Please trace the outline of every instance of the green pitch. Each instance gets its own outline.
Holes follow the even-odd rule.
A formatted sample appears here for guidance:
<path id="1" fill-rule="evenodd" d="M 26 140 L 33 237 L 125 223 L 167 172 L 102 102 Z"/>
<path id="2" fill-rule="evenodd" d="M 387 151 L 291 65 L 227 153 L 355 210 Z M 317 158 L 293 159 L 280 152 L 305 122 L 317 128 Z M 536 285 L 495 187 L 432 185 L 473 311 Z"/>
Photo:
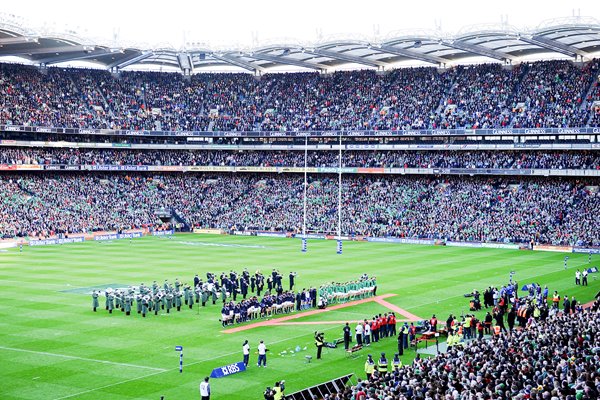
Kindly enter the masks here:
<path id="1" fill-rule="evenodd" d="M 301 253 L 299 240 L 197 235 L 179 235 L 171 239 L 152 237 L 103 243 L 97 242 L 33 248 L 15 249 L 0 253 L 0 375 L 3 379 L 0 391 L 2 399 L 160 399 L 198 399 L 198 384 L 213 368 L 241 361 L 241 344 L 248 338 L 253 349 L 249 371 L 221 379 L 210 379 L 214 399 L 260 399 L 265 387 L 285 378 L 288 393 L 352 372 L 363 378 L 363 367 L 367 352 L 377 357 L 384 350 L 390 358 L 396 350 L 396 339 L 388 338 L 362 351 L 357 359 L 347 359 L 342 348 L 324 349 L 323 360 L 316 360 L 313 333 L 318 327 L 329 341 L 342 336 L 342 324 L 268 326 L 231 334 L 221 333 L 219 305 L 202 308 L 143 318 L 134 312 L 129 318 L 119 311 L 110 315 L 102 308 L 96 313 L 92 313 L 89 289 L 115 285 L 135 285 L 179 279 L 191 283 L 196 272 L 203 278 L 208 270 L 218 274 L 231 269 L 268 272 L 276 266 L 284 276 L 285 285 L 290 271 L 298 271 L 297 289 L 330 281 L 353 280 L 363 273 L 378 276 L 378 294 L 396 293 L 385 300 L 423 318 L 430 318 L 433 312 L 444 321 L 450 312 L 457 314 L 468 311 L 468 301 L 462 294 L 507 282 L 510 270 L 516 271 L 515 279 L 521 284 L 536 282 L 587 303 L 600 288 L 592 273 L 587 287 L 575 287 L 574 281 L 575 268 L 589 267 L 587 254 L 570 254 L 569 270 L 563 268 L 564 254 L 555 253 L 368 243 L 344 243 L 344 255 L 336 255 L 334 241 L 309 241 L 309 253 Z M 357 320 L 389 311 L 380 304 L 368 303 L 295 320 L 300 322 Z M 268 369 L 256 368 L 256 347 L 261 338 L 268 345 Z M 177 345 L 184 346 L 184 373 L 179 374 Z M 415 352 L 407 351 L 402 360 L 409 363 Z M 600 258 L 594 255 L 591 265 L 598 266 Z M 305 364 L 305 355 L 313 355 L 312 363 Z"/>

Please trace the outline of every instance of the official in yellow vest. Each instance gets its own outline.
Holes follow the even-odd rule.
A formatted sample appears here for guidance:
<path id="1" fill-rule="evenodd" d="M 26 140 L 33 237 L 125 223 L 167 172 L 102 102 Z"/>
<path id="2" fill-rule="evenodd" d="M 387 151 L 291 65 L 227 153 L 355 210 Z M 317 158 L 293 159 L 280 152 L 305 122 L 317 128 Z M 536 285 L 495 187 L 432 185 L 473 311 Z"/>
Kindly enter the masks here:
<path id="1" fill-rule="evenodd" d="M 378 369 L 380 373 L 386 373 L 388 370 L 388 362 L 384 353 L 382 351 L 381 356 L 378 362 Z"/>
<path id="2" fill-rule="evenodd" d="M 320 332 L 315 332 L 314 336 L 315 340 L 315 345 L 317 348 L 317 359 L 321 359 L 322 347 L 323 349 L 324 343 L 324 333 Z"/>
<path id="3" fill-rule="evenodd" d="M 366 375 L 368 380 L 370 380 L 373 373 L 375 369 L 375 363 L 370 353 L 368 356 L 368 358 L 365 363 L 365 367 L 364 367 Z"/>

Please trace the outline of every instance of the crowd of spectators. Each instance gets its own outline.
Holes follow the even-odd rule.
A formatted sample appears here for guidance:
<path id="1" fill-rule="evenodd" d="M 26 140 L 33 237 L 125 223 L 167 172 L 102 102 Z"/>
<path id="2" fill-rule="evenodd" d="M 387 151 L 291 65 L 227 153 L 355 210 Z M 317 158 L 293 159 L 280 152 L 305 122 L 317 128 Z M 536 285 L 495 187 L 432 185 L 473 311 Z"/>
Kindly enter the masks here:
<path id="1" fill-rule="evenodd" d="M 41 71 L 31 66 L 0 64 L 0 124 L 39 126 L 141 130 L 247 131 L 252 130 L 278 131 L 295 130 L 372 130 L 527 127 L 579 127 L 597 123 L 585 101 L 598 72 L 598 61 L 594 60 L 582 66 L 559 60 L 523 64 L 510 69 L 494 64 L 453 67 L 441 72 L 434 68 L 404 68 L 381 74 L 371 70 L 336 72 L 332 74 L 306 73 L 270 74 L 257 78 L 249 74 L 195 74 L 189 79 L 179 74 L 148 72 L 122 72 L 117 78 L 102 70 L 50 68 Z"/>
<path id="2" fill-rule="evenodd" d="M 2 208 L 0 212 L 0 237 L 23 236 L 48 236 L 61 233 L 87 233 L 95 231 L 116 231 L 124 229 L 138 228 L 161 223 L 154 213 L 160 209 L 162 202 L 157 197 L 156 188 L 144 178 L 132 179 L 125 177 L 110 177 L 96 178 L 80 176 L 65 177 L 59 176 L 46 177 L 23 176 L 19 177 L 2 177 L 0 181 L 0 194 L 2 194 Z"/>
<path id="3" fill-rule="evenodd" d="M 3 236 L 43 235 L 125 229 L 161 223 L 154 213 L 163 209 L 172 210 L 189 226 L 224 229 L 281 231 L 292 232 L 302 230 L 304 179 L 297 175 L 210 174 L 100 175 L 76 174 L 39 175 L 4 175 L 0 181 L 2 203 L 0 231 Z M 434 238 L 461 241 L 494 241 L 524 243 L 534 242 L 561 245 L 600 245 L 600 197 L 596 190 L 599 182 L 544 178 L 452 177 L 447 178 L 396 176 L 345 176 L 342 182 L 342 234 L 386 237 Z M 310 177 L 307 188 L 307 231 L 335 233 L 337 229 L 338 195 L 337 176 L 318 175 Z"/>
<path id="4" fill-rule="evenodd" d="M 600 74 L 598 80 L 594 83 L 592 88 L 586 100 L 587 100 L 586 106 L 590 108 L 591 112 L 590 120 L 588 122 L 588 126 L 600 126 Z M 596 73 L 600 73 L 600 67 L 596 66 Z"/>
<path id="5" fill-rule="evenodd" d="M 600 313 L 560 314 L 529 324 L 523 329 L 515 330 L 510 334 L 496 335 L 487 340 L 475 340 L 463 346 L 450 348 L 447 352 L 427 357 L 418 356 L 412 363 L 383 373 L 375 373 L 370 378 L 340 392 L 326 396 L 327 400 L 408 399 L 492 399 L 589 400 L 598 398 L 600 394 Z"/>
<path id="6" fill-rule="evenodd" d="M 580 68 L 569 61 L 554 61 L 552 62 L 537 62 L 530 65 L 528 72 L 521 83 L 513 103 L 514 127 L 534 128 L 549 127 L 549 128 L 586 126 L 590 113 L 590 108 L 582 107 L 585 97 L 593 82 L 598 79 L 597 74 L 598 68 L 596 63 L 590 63 Z"/>
<path id="7" fill-rule="evenodd" d="M 29 164 L 40 165 L 139 165 L 172 166 L 261 166 L 304 167 L 304 151 L 220 151 L 198 150 L 176 150 L 84 149 L 7 147 L 0 150 L 0 164 L 15 165 Z M 421 168 L 484 168 L 509 169 L 600 169 L 600 155 L 594 151 L 402 151 L 345 151 L 342 156 L 342 167 Z M 335 151 L 312 151 L 307 153 L 307 167 L 337 167 L 339 163 L 339 154 Z"/>
<path id="8" fill-rule="evenodd" d="M 435 115 L 435 128 L 448 129 L 461 128 L 480 129 L 506 127 L 510 125 L 511 121 L 509 110 L 511 97 L 515 96 L 515 90 L 526 69 L 518 66 L 510 70 L 503 69 L 500 64 L 489 64 L 476 67 L 458 66 L 451 71 L 453 85 L 449 94 L 443 104 L 443 110 Z"/>

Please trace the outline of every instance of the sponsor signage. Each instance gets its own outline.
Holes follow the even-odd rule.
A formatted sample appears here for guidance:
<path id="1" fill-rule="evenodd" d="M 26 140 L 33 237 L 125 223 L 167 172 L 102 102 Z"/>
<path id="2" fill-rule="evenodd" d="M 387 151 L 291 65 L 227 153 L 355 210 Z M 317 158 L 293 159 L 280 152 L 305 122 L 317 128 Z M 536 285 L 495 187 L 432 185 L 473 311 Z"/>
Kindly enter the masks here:
<path id="1" fill-rule="evenodd" d="M 139 238 L 143 236 L 143 232 L 130 232 L 132 233 L 112 234 L 106 234 L 94 235 L 94 240 L 97 241 L 113 240 L 128 239 Z"/>
<path id="2" fill-rule="evenodd" d="M 223 234 L 224 232 L 223 230 L 219 229 L 208 229 L 194 228 L 193 231 L 194 233 L 201 234 Z"/>
<path id="3" fill-rule="evenodd" d="M 600 133 L 600 127 L 578 128 L 534 128 L 484 129 L 467 129 L 463 128 L 443 130 L 439 129 L 415 130 L 381 130 L 341 131 L 292 131 L 282 132 L 258 131 L 142 131 L 101 129 L 40 127 L 5 125 L 0 125 L 0 131 L 13 132 L 35 132 L 89 135 L 134 136 L 159 136 L 182 137 L 307 137 L 390 137 L 413 136 L 440 136 L 493 135 L 497 136 L 506 135 L 510 136 L 517 135 L 549 135 L 553 134 L 560 135 L 596 134 Z"/>
<path id="4" fill-rule="evenodd" d="M 261 231 L 257 231 L 256 234 L 256 236 L 265 237 L 287 237 L 287 234 L 284 232 L 279 232 Z"/>
<path id="5" fill-rule="evenodd" d="M 151 235 L 154 236 L 164 236 L 173 235 L 174 231 L 172 230 L 162 230 L 158 231 L 152 231 Z"/>
<path id="6" fill-rule="evenodd" d="M 534 247 L 533 245 L 533 250 L 538 251 L 560 252 L 566 252 L 570 253 L 573 251 L 573 247 L 569 246 L 562 246 L 542 245 L 535 245 Z"/>
<path id="7" fill-rule="evenodd" d="M 510 249 L 517 250 L 520 248 L 518 244 L 506 243 L 481 243 L 481 247 L 485 248 L 502 249 Z"/>
<path id="8" fill-rule="evenodd" d="M 220 378 L 235 374 L 246 370 L 246 366 L 245 366 L 244 362 L 238 362 L 233 364 L 232 364 L 221 367 L 215 368 L 212 372 L 210 376 L 212 378 Z"/>
<path id="9" fill-rule="evenodd" d="M 590 254 L 588 253 L 595 254 L 600 254 L 600 248 L 588 248 L 578 247 L 574 247 L 572 251 L 574 252 L 572 253 L 581 253 Z"/>
<path id="10" fill-rule="evenodd" d="M 367 237 L 366 240 L 370 242 L 391 243 L 414 244 L 427 245 L 431 245 L 435 244 L 435 241 L 431 239 L 406 238 L 382 237 Z"/>
<path id="11" fill-rule="evenodd" d="M 303 238 L 303 237 L 307 239 L 326 239 L 326 235 L 322 234 L 308 234 L 304 235 L 298 234 L 297 233 L 296 238 Z"/>
<path id="12" fill-rule="evenodd" d="M 109 171 L 146 171 L 150 170 L 151 166 L 123 165 L 82 165 L 81 168 L 83 170 L 88 170 Z"/>
<path id="13" fill-rule="evenodd" d="M 339 237 L 336 235 L 326 235 L 326 239 L 329 240 L 342 240 L 347 241 L 352 239 L 348 236 L 339 236 Z"/>
<path id="14" fill-rule="evenodd" d="M 477 248 L 482 247 L 482 243 L 478 242 L 460 242 L 450 241 L 446 241 L 446 245 L 448 246 L 461 247 L 468 247 Z"/>
<path id="15" fill-rule="evenodd" d="M 53 239 L 31 240 L 29 241 L 29 245 L 32 246 L 40 246 L 53 245 L 69 243 L 75 243 L 84 242 L 86 238 L 82 237 L 74 237 L 72 238 Z"/>

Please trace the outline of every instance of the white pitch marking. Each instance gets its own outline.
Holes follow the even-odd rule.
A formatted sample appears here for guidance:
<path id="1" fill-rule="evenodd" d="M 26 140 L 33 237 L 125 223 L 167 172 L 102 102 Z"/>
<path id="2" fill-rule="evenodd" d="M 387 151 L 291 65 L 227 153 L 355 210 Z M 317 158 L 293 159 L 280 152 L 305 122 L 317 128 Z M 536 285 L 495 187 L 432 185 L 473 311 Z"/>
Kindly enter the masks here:
<path id="1" fill-rule="evenodd" d="M 167 369 L 157 368 L 139 365 L 133 364 L 115 362 L 104 360 L 95 359 L 73 356 L 54 353 L 45 352 L 22 349 L 0 346 L 0 350 L 6 350 L 18 352 L 32 353 L 33 354 L 44 355 L 57 357 L 69 359 L 85 361 L 114 365 L 152 370 L 156 371 L 163 372 L 167 371 Z"/>
<path id="2" fill-rule="evenodd" d="M 70 395 L 53 399 L 56 400 L 61 400 L 100 390 L 107 388 L 116 386 L 133 381 L 146 378 L 152 376 L 160 374 L 166 372 L 175 371 L 179 369 L 178 367 L 168 370 L 164 370 L 145 375 L 139 377 L 126 380 L 103 386 L 95 388 L 80 392 Z M 238 351 L 233 352 L 216 357 L 208 359 L 201 360 L 194 362 L 186 364 L 187 367 L 198 364 L 204 362 L 214 360 L 233 355 L 240 353 Z M 306 336 L 306 334 L 302 334 L 294 337 L 290 337 L 277 341 L 270 343 L 274 344 L 294 339 L 299 337 Z M 328 329 L 324 329 L 324 331 L 330 330 L 335 328 L 330 328 Z"/>
<path id="3" fill-rule="evenodd" d="M 69 395 L 61 397 L 54 399 L 55 400 L 60 400 L 70 398 L 81 395 L 89 393 L 95 391 L 111 387 L 126 383 L 137 380 L 153 376 L 165 372 L 166 370 L 162 371 L 160 371 L 149 374 L 144 375 L 136 378 L 133 378 L 123 381 L 95 388 L 84 391 Z"/>

